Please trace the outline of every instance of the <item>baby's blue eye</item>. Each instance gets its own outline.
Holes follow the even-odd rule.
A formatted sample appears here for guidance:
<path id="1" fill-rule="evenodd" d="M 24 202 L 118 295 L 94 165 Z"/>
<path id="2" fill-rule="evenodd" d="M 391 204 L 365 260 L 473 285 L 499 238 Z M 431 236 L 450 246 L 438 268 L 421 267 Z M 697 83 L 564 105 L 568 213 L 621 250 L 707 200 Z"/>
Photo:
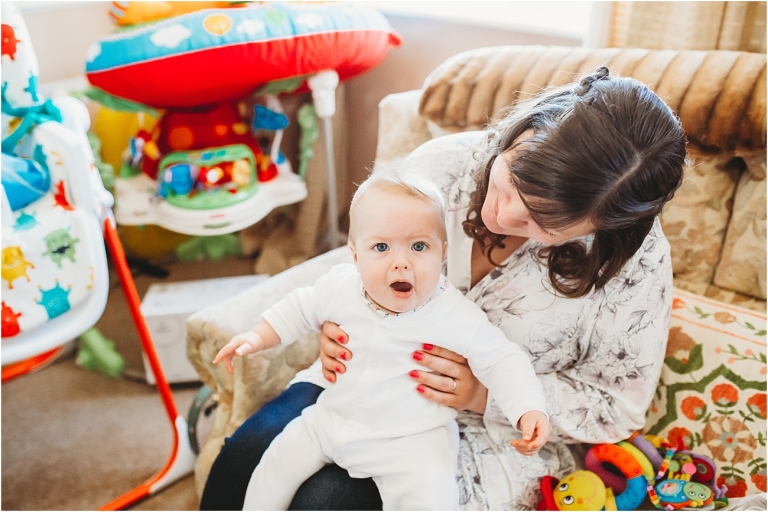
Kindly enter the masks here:
<path id="1" fill-rule="evenodd" d="M 374 250 L 378 252 L 384 252 L 388 250 L 388 245 L 385 243 L 378 243 L 373 246 Z"/>
<path id="2" fill-rule="evenodd" d="M 420 252 L 425 251 L 427 248 L 427 244 L 423 242 L 417 242 L 412 245 L 412 249 L 415 251 Z"/>

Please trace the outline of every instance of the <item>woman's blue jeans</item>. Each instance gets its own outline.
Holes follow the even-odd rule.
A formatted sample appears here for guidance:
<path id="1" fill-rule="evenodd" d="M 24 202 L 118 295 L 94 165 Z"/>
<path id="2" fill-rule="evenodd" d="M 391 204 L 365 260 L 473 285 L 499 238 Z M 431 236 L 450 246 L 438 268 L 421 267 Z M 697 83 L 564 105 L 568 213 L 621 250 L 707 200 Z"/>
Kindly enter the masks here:
<path id="1" fill-rule="evenodd" d="M 295 383 L 256 412 L 227 439 L 212 467 L 205 486 L 200 506 L 200 510 L 242 510 L 246 490 L 253 472 L 270 443 L 290 421 L 299 416 L 304 408 L 315 403 L 323 388 L 311 383 Z M 326 466 L 302 484 L 294 497 L 289 510 L 381 510 L 382 504 L 378 490 L 372 479 L 352 479 L 347 471 L 334 464 Z"/>

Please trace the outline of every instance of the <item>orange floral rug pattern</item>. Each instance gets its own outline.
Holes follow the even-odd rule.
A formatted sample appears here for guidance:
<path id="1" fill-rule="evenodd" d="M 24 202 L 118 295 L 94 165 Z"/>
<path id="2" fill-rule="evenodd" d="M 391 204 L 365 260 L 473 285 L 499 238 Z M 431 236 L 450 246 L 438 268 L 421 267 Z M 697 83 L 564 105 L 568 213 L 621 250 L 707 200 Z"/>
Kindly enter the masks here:
<path id="1" fill-rule="evenodd" d="M 658 390 L 648 413 L 646 433 L 660 436 L 677 448 L 679 441 L 688 449 L 711 458 L 718 467 L 717 483 L 728 485 L 727 496 L 733 498 L 766 491 L 766 317 L 762 314 L 676 289 L 665 361 Z"/>

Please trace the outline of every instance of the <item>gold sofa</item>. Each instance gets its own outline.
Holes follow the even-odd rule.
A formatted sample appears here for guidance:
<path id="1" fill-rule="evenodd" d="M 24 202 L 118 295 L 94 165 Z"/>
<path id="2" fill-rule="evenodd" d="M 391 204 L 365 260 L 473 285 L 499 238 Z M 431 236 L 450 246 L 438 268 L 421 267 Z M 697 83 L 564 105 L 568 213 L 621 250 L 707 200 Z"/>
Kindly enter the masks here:
<path id="1" fill-rule="evenodd" d="M 733 488 L 732 496 L 765 492 L 765 355 L 766 243 L 766 55 L 739 52 L 663 51 L 527 46 L 474 49 L 451 57 L 431 73 L 421 90 L 390 95 L 380 103 L 377 162 L 405 155 L 423 143 L 441 135 L 483 128 L 501 109 L 549 85 L 565 84 L 605 63 L 614 74 L 633 77 L 651 86 L 679 115 L 688 136 L 691 165 L 684 184 L 663 213 L 661 222 L 672 247 L 676 287 L 667 358 L 658 394 L 648 413 L 648 431 L 675 442 L 680 439 L 691 449 L 715 459 L 723 482 Z M 206 309 L 187 319 L 188 355 L 203 381 L 220 396 L 215 423 L 196 463 L 196 481 L 199 494 L 224 440 L 253 412 L 281 391 L 298 370 L 310 364 L 317 356 L 316 337 L 310 336 L 290 346 L 276 348 L 236 361 L 234 375 L 210 364 L 215 354 L 235 333 L 250 328 L 260 313 L 296 286 L 307 285 L 349 255 L 343 247 L 301 264 L 226 302 Z M 729 427 L 742 442 L 735 447 L 724 447 L 718 440 Z"/>

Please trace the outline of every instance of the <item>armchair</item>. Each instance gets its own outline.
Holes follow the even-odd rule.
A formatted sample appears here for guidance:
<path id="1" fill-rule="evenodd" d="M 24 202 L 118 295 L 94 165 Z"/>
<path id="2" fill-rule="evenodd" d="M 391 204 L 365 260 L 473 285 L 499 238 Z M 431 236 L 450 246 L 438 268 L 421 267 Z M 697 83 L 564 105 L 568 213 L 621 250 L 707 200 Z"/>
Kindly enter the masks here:
<path id="1" fill-rule="evenodd" d="M 651 86 L 679 114 L 688 137 L 692 164 L 687 182 L 663 212 L 662 223 L 671 244 L 679 309 L 726 307 L 735 318 L 754 313 L 748 323 L 756 328 L 756 343 L 765 353 L 765 280 L 766 56 L 741 52 L 657 51 L 634 49 L 597 49 L 527 46 L 480 48 L 459 54 L 444 62 L 430 74 L 421 90 L 390 95 L 380 102 L 377 163 L 406 155 L 425 141 L 447 134 L 480 129 L 502 109 L 549 85 L 559 85 L 575 80 L 582 71 L 590 71 L 604 63 L 616 74 L 633 77 Z M 288 347 L 278 347 L 237 361 L 232 375 L 210 364 L 215 354 L 234 334 L 251 326 L 260 312 L 295 287 L 310 284 L 330 267 L 348 257 L 348 249 L 340 248 L 297 266 L 224 303 L 198 312 L 187 321 L 188 355 L 203 380 L 220 398 L 214 426 L 196 464 L 196 485 L 200 495 L 210 468 L 226 437 L 263 404 L 282 391 L 297 370 L 309 365 L 318 355 L 316 337 L 310 336 Z M 764 392 L 765 363 L 747 371 L 761 372 Z M 712 340 L 718 346 L 730 343 L 723 337 Z M 761 424 L 749 429 L 765 428 L 765 412 Z M 700 297 L 706 306 L 696 305 Z"/>

